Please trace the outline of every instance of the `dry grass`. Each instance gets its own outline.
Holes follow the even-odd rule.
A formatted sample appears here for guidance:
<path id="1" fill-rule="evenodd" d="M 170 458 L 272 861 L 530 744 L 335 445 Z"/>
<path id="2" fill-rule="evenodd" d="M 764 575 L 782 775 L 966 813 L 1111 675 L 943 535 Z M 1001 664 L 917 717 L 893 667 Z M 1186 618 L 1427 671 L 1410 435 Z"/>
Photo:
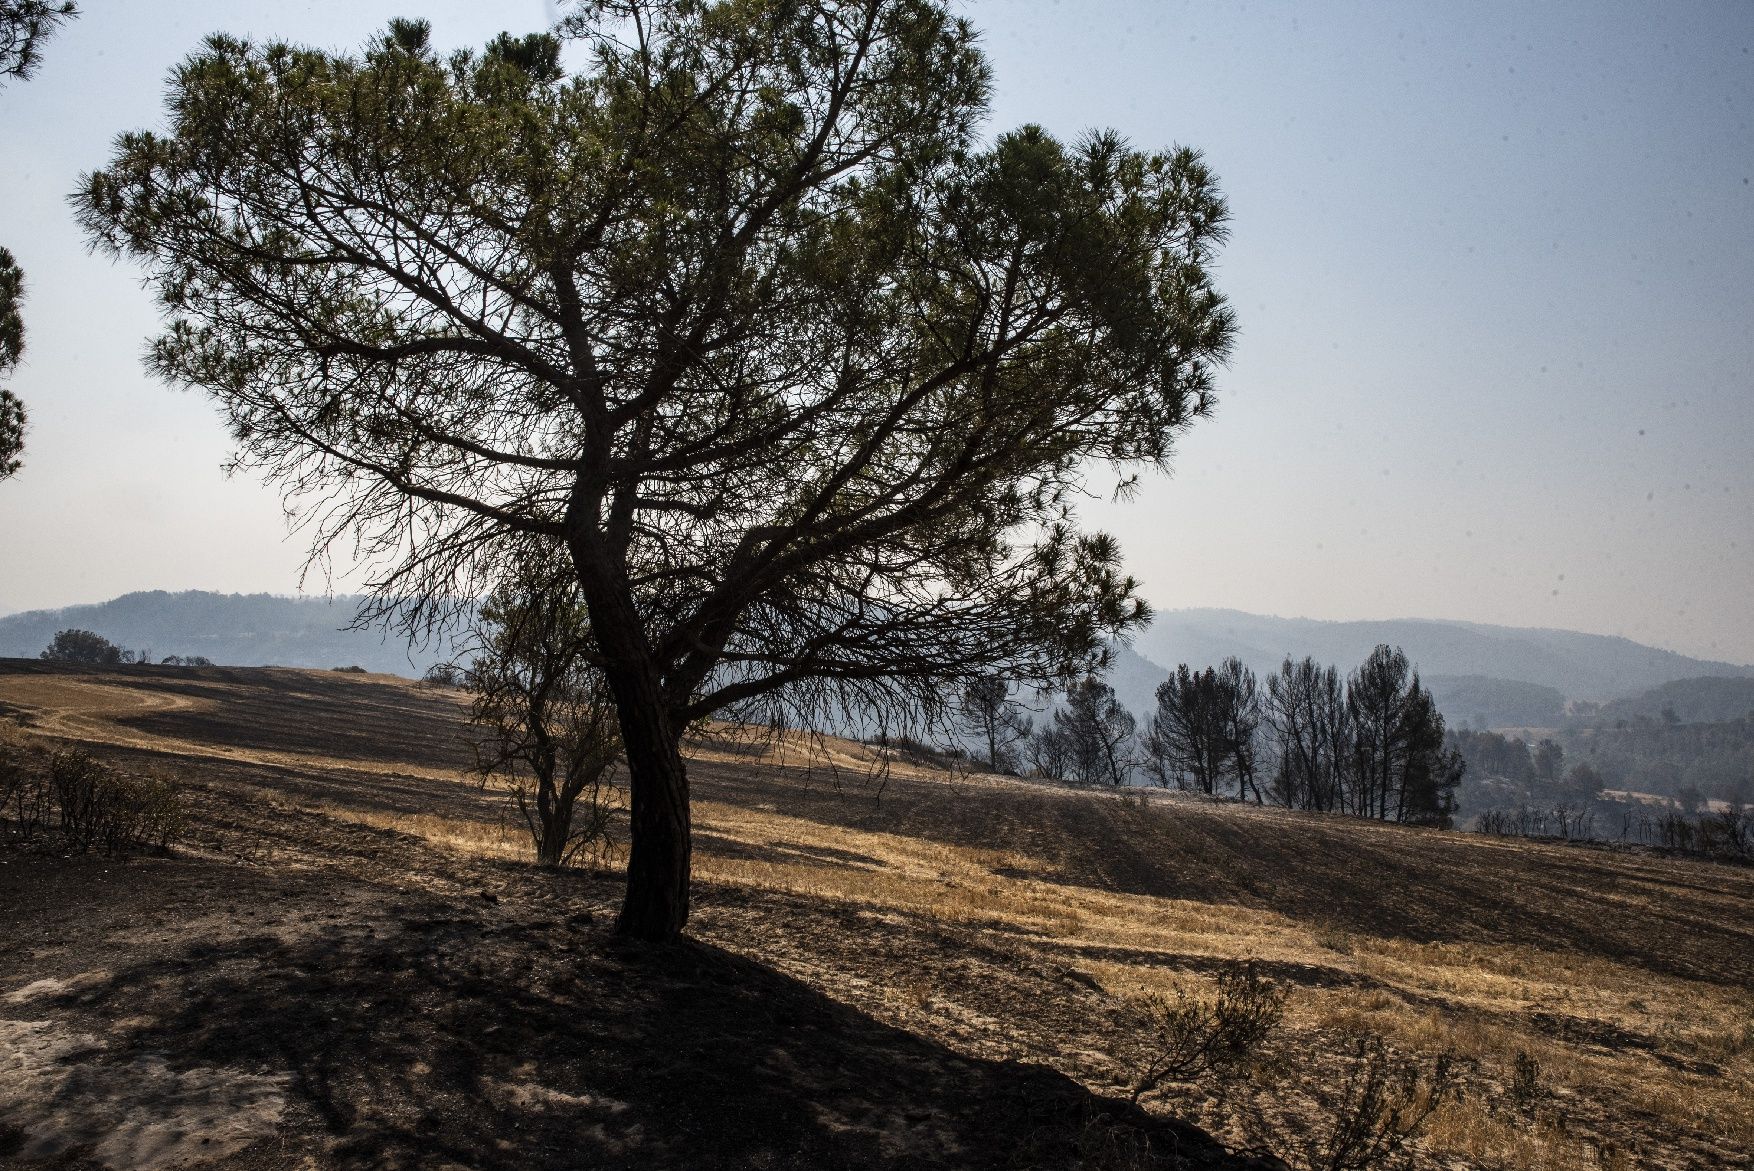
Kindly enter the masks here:
<path id="1" fill-rule="evenodd" d="M 697 856 L 696 875 L 703 884 L 782 893 L 870 914 L 957 928 L 1074 957 L 1099 987 L 1123 999 L 1147 993 L 1210 995 L 1213 981 L 1198 970 L 1210 963 L 1248 958 L 1367 985 L 1296 987 L 1288 1010 L 1289 1047 L 1319 1045 L 1327 1038 L 1373 1033 L 1414 1058 L 1456 1053 L 1474 1069 L 1472 1093 L 1435 1115 L 1423 1144 L 1429 1153 L 1481 1166 L 1575 1169 L 1615 1166 L 1625 1148 L 1595 1135 L 1588 1111 L 1629 1113 L 1674 1128 L 1754 1147 L 1754 1000 L 1746 990 L 1662 978 L 1599 958 L 1503 946 L 1420 942 L 1311 929 L 1270 912 L 1111 892 L 1014 875 L 1037 866 L 1031 857 L 848 829 L 772 812 L 701 800 L 695 810 L 697 828 L 760 857 L 727 856 L 718 846 Z M 510 860 L 528 857 L 521 835 L 490 823 L 426 815 L 383 815 L 331 806 L 328 815 L 417 835 L 439 847 Z M 1548 1104 L 1533 1119 L 1510 1115 L 1499 1103 L 1518 1052 L 1538 1061 Z M 1624 1046 L 1556 1039 L 1536 1022 L 1542 1012 L 1585 1028 L 1597 1024 L 1630 1041 Z M 900 981 L 887 997 L 915 1014 L 934 1011 L 935 983 L 924 971 Z M 1675 1061 L 1709 1064 L 1676 1069 Z"/>
<path id="2" fill-rule="evenodd" d="M 920 935 L 951 936 L 989 954 L 1023 955 L 1082 974 L 1090 1004 L 1055 1041 L 1067 1071 L 1110 1089 L 1124 1083 L 1130 1039 L 1112 1032 L 1129 999 L 1148 993 L 1210 995 L 1217 966 L 1247 957 L 1290 988 L 1276 1074 L 1265 1070 L 1256 1084 L 1255 1115 L 1283 1127 L 1313 1124 L 1286 1097 L 1298 1077 L 1332 1076 L 1346 1037 L 1380 1035 L 1397 1053 L 1420 1060 L 1451 1052 L 1463 1063 L 1462 1096 L 1439 1109 L 1421 1142 L 1428 1165 L 1510 1168 L 1708 1167 L 1725 1152 L 1754 1150 L 1754 994 L 1747 988 L 1662 974 L 1623 958 L 1540 944 L 1405 938 L 1294 918 L 1259 905 L 1156 896 L 1068 880 L 1054 860 L 1023 849 L 992 849 L 797 816 L 755 804 L 703 798 L 695 803 L 696 877 L 703 890 L 783 897 Z M 529 858 L 522 825 L 495 819 L 503 804 L 495 793 L 468 794 L 454 771 L 405 763 L 388 765 L 317 752 L 217 749 L 194 738 L 146 735 L 119 721 L 184 701 L 82 679 L 25 680 L 0 678 L 0 698 L 43 715 L 38 726 L 55 734 L 169 753 L 252 760 L 314 772 L 422 778 L 474 803 L 462 812 L 406 812 L 341 799 L 297 803 L 306 813 L 413 835 L 444 851 L 510 863 Z M 702 920 L 702 931 L 906 1026 L 1006 1046 L 1033 1027 L 1028 1019 L 999 1019 L 980 1006 L 978 974 L 958 993 L 929 965 L 854 979 L 841 970 L 857 943 L 812 953 L 780 930 L 755 938 Z M 796 736 L 750 741 L 717 726 L 691 742 L 693 760 L 731 769 L 816 768 L 869 779 L 889 769 L 918 781 L 945 775 L 898 762 L 868 746 Z M 1635 871 L 1600 897 L 1601 914 L 1639 915 L 1652 906 L 1685 903 L 1689 870 Z M 1210 1098 L 1172 1103 L 1216 1131 L 1249 1140 L 1246 1102 Z M 1506 1095 L 1518 1053 L 1539 1063 L 1541 1096 L 1532 1113 L 1512 1108 Z M 970 802 L 1010 781 L 961 775 Z M 1290 823 L 1281 816 L 1239 810 L 1264 835 Z M 1518 846 L 1491 841 L 1479 849 L 1482 868 Z"/>

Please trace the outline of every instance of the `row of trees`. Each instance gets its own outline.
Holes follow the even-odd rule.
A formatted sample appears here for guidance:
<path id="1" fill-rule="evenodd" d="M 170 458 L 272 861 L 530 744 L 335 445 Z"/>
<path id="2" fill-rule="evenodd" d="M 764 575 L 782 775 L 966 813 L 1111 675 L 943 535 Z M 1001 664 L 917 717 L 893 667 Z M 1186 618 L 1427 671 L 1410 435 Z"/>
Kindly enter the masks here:
<path id="1" fill-rule="evenodd" d="M 1090 676 L 1071 688 L 1063 705 L 1039 729 L 1019 712 L 1002 680 L 986 680 L 968 689 L 963 703 L 968 726 L 984 741 L 991 766 L 1088 784 L 1126 785 L 1137 772 L 1161 786 L 1315 811 L 1338 812 L 1390 821 L 1448 825 L 1455 811 L 1455 792 L 1466 766 L 1460 754 L 1445 743 L 1445 721 L 1401 650 L 1384 645 L 1344 680 L 1334 667 L 1288 659 L 1264 685 L 1235 657 L 1200 671 L 1183 664 L 1157 688 L 1155 709 L 1143 731 L 1103 681 Z"/>

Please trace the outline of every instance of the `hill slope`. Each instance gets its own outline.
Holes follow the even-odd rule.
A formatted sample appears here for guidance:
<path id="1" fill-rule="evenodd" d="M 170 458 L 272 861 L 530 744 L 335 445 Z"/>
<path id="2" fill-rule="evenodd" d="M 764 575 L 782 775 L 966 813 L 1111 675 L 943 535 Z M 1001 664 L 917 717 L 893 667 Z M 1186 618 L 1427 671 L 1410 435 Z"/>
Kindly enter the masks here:
<path id="1" fill-rule="evenodd" d="M 116 863 L 13 847 L 0 861 L 0 931 L 36 944 L 0 952 L 0 1039 L 24 1055 L 0 1091 L 0 1167 L 71 1156 L 88 1166 L 226 1165 L 558 1167 L 1170 1167 L 1234 1166 L 1190 1120 L 1232 1146 L 1266 1145 L 1298 1167 L 1331 1130 L 1363 1036 L 1379 1036 L 1408 1061 L 1454 1052 L 1463 1095 L 1443 1106 L 1412 1153 L 1418 1168 L 1599 1168 L 1603 1150 L 1629 1165 L 1691 1171 L 1732 1165 L 1754 1140 L 1753 872 L 1682 860 L 1419 830 L 1151 795 L 1115 795 L 893 767 L 865 745 L 751 741 L 723 728 L 692 743 L 697 881 L 689 944 L 631 948 L 609 936 L 618 871 L 537 872 L 505 822 L 504 795 L 465 782 L 459 699 L 390 679 L 294 671 L 128 668 L 100 671 L 0 662 L 0 703 L 37 731 L 83 741 L 122 766 L 173 771 L 198 795 L 189 846 L 180 857 Z M 1218 1095 L 1195 1083 L 1135 1110 L 1122 1099 L 1148 1049 L 1140 992 L 1210 997 L 1215 976 L 1244 956 L 1290 993 L 1286 1019 L 1249 1076 Z M 1507 1096 L 1518 1053 L 1538 1062 L 1537 1093 L 1522 1106 Z"/>

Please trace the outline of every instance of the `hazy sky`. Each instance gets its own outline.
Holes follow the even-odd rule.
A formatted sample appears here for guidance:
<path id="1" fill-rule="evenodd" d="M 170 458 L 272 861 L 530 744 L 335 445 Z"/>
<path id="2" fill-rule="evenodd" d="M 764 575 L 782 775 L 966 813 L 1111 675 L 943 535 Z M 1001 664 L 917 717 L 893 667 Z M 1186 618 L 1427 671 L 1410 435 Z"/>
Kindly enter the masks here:
<path id="1" fill-rule="evenodd" d="M 1613 633 L 1703 656 L 1754 663 L 1754 5 L 1746 1 L 1433 5 L 970 0 L 996 72 L 995 130 L 1033 120 L 1064 136 L 1112 125 L 1141 145 L 1202 148 L 1231 200 L 1235 223 L 1218 278 L 1239 312 L 1240 338 L 1215 417 L 1188 433 L 1173 477 L 1152 481 L 1128 504 L 1093 506 L 1091 517 L 1117 533 L 1157 607 L 1214 606 L 1319 618 L 1442 617 Z M 84 15 L 49 45 L 39 77 L 0 90 L 0 238 L 27 270 L 27 363 L 10 382 L 32 411 L 26 470 L 0 486 L 0 612 L 94 601 L 139 588 L 294 592 L 306 546 L 286 528 L 276 492 L 251 477 L 222 475 L 228 443 L 210 402 L 148 381 L 138 359 L 157 318 L 136 271 L 87 254 L 63 199 L 81 172 L 103 165 L 116 132 L 158 126 L 166 70 L 213 30 L 355 47 L 393 15 L 426 15 L 444 47 L 545 25 L 549 4 L 82 0 Z"/>

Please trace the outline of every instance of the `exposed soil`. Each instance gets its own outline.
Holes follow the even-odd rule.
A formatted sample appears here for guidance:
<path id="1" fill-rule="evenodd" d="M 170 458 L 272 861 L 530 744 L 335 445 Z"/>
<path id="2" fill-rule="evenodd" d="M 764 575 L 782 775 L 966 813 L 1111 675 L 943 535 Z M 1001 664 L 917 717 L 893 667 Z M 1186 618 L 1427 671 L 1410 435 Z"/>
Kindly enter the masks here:
<path id="1" fill-rule="evenodd" d="M 285 670 L 118 668 L 99 672 L 0 660 L 0 709 L 36 732 L 81 741 L 120 765 L 177 773 L 189 787 L 197 818 L 171 858 L 63 857 L 50 838 L 0 845 L 0 1167 L 1264 1167 L 1214 1140 L 1211 1104 L 1129 1105 L 1114 1037 L 1125 1007 L 1089 972 L 1104 964 L 1210 975 L 1218 959 L 1043 936 L 1013 922 L 957 921 L 770 884 L 701 881 L 689 941 L 662 948 L 629 944 L 609 934 L 620 878 L 607 870 L 548 872 L 361 821 L 430 814 L 491 827 L 504 815 L 503 798 L 459 779 L 469 759 L 459 696 L 386 678 Z M 1121 800 L 1020 783 L 795 768 L 727 751 L 700 754 L 690 768 L 697 799 L 839 828 L 1015 855 L 1010 878 L 1282 916 L 1314 929 L 1417 944 L 1474 943 L 1597 960 L 1736 997 L 1754 983 L 1754 874 L 1729 867 L 1392 828 L 1197 802 Z M 695 847 L 701 858 L 885 872 L 879 850 L 824 839 L 758 843 L 703 820 Z M 1570 1116 L 1614 1133 L 1616 1150 L 1664 1150 L 1650 1166 L 1738 1166 L 1743 1154 L 1705 1131 L 1655 1132 L 1662 1120 L 1619 1122 L 1608 1091 Z M 1553 1009 L 1525 1026 L 1562 1044 L 1694 1061 L 1638 1033 Z M 1273 978 L 1329 996 L 1385 986 L 1368 970 L 1323 956 L 1268 965 Z M 1274 1150 L 1298 1148 L 1303 1122 L 1256 1108 Z"/>

